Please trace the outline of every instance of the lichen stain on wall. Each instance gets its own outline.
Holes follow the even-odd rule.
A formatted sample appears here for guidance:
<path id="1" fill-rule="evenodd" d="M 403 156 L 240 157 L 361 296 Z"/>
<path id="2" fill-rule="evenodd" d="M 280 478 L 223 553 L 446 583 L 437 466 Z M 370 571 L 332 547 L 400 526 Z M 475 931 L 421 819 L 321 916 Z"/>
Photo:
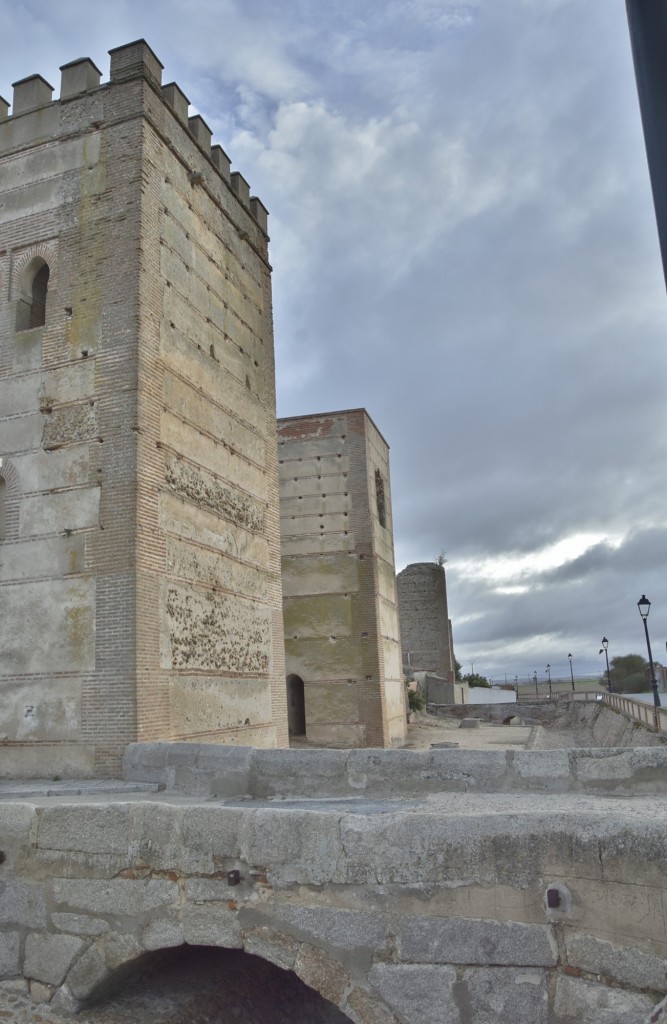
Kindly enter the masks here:
<path id="1" fill-rule="evenodd" d="M 200 591 L 180 585 L 171 585 L 166 589 L 165 606 L 170 651 L 168 667 L 225 671 L 252 674 L 267 674 L 270 669 L 271 634 L 270 610 L 250 602 L 209 591 Z"/>
<path id="2" fill-rule="evenodd" d="M 261 533 L 264 529 L 264 513 L 260 506 L 243 495 L 224 486 L 212 476 L 203 473 L 195 467 L 171 458 L 166 461 L 165 480 L 169 487 L 178 494 L 191 500 L 237 525 L 256 533 Z"/>
<path id="3" fill-rule="evenodd" d="M 92 615 L 90 607 L 69 607 L 65 614 L 65 630 L 68 650 L 72 652 L 77 663 L 83 659 L 84 650 L 90 646 Z"/>

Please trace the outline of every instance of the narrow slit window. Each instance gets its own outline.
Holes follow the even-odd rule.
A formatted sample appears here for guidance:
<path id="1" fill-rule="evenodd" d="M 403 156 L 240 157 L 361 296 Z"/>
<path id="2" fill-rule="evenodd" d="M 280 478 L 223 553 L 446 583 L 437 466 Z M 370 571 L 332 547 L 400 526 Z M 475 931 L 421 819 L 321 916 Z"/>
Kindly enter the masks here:
<path id="1" fill-rule="evenodd" d="M 7 512 L 6 508 L 7 502 L 7 490 L 5 478 L 0 477 L 0 543 L 6 539 L 6 530 Z"/>
<path id="2" fill-rule="evenodd" d="M 46 302 L 50 272 L 48 265 L 44 264 L 39 270 L 35 276 L 32 283 L 32 293 L 30 311 L 30 328 L 42 326 L 45 324 L 46 316 Z"/>
<path id="3" fill-rule="evenodd" d="M 385 486 L 383 477 L 379 470 L 375 470 L 376 503 L 379 522 L 381 527 L 386 528 L 387 524 L 386 511 L 386 507 Z"/>

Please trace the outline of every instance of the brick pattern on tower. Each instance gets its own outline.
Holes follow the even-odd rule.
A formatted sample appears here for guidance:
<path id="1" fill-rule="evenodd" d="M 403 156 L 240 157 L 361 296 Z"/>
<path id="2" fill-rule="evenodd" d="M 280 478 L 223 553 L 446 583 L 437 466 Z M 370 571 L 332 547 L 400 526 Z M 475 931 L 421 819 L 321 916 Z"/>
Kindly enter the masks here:
<path id="1" fill-rule="evenodd" d="M 273 336 L 266 210 L 217 144 L 201 117 L 188 118 L 188 100 L 175 83 L 162 87 L 162 65 L 141 39 L 112 51 L 109 83 L 89 59 L 62 66 L 60 99 L 39 75 L 15 84 L 13 104 L 0 103 L 0 495 L 3 506 L 0 545 L 0 724 L 8 773 L 23 774 L 116 774 L 124 745 L 135 739 L 178 739 L 271 746 L 287 744 L 279 533 Z M 41 313 L 38 294 L 48 273 L 45 313 Z"/>
<path id="2" fill-rule="evenodd" d="M 309 745 L 347 747 L 400 745 L 405 742 L 406 718 L 400 656 L 395 578 L 388 446 L 364 409 L 279 419 L 280 499 L 286 664 L 292 733 L 304 733 Z"/>
<path id="3" fill-rule="evenodd" d="M 436 562 L 411 563 L 397 575 L 397 588 L 403 659 L 403 668 L 408 673 L 418 671 L 432 673 L 451 682 L 456 678 L 451 626 L 448 613 L 445 567 Z"/>

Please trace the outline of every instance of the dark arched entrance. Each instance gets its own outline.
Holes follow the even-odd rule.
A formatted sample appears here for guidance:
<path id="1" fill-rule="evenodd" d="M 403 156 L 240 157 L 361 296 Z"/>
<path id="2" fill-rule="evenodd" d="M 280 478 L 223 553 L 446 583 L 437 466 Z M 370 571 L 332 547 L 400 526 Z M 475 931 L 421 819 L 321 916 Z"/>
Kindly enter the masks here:
<path id="1" fill-rule="evenodd" d="M 299 676 L 292 674 L 287 677 L 288 732 L 290 737 L 305 736 L 306 732 L 305 697 L 303 680 Z"/>
<path id="2" fill-rule="evenodd" d="M 107 994 L 113 985 L 113 993 L 91 1002 L 75 1019 L 82 1024 L 94 1024 L 102 1017 L 106 1024 L 192 1024 L 210 1024 L 350 1024 L 349 1018 L 330 1002 L 300 980 L 296 974 L 241 950 L 185 945 L 145 956 L 134 962 L 128 977 L 128 965 L 119 972 L 121 977 L 111 977 L 103 988 Z"/>

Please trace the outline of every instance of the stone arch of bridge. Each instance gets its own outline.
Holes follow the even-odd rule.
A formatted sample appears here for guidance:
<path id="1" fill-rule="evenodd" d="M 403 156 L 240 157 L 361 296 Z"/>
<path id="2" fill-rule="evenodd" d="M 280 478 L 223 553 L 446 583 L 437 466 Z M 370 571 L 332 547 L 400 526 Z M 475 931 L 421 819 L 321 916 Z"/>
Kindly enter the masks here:
<path id="1" fill-rule="evenodd" d="M 209 906 L 212 921 L 205 923 L 200 904 L 197 909 L 198 926 L 182 927 L 168 915 L 153 917 L 141 937 L 118 931 L 108 931 L 82 947 L 71 963 L 65 979 L 57 989 L 52 1001 L 53 1008 L 75 1013 L 112 998 L 146 968 L 159 963 L 160 958 L 183 950 L 205 949 L 247 954 L 250 960 L 261 960 L 286 972 L 293 972 L 300 982 L 324 1001 L 327 1010 L 322 1017 L 322 1024 L 345 1024 L 350 1021 L 360 1024 L 400 1024 L 399 1020 L 363 977 L 352 977 L 348 968 L 322 946 L 297 938 L 280 929 L 268 917 L 263 924 L 255 923 L 235 934 L 230 934 L 229 921 L 222 923 L 216 909 Z M 191 937 L 185 942 L 183 932 Z"/>

